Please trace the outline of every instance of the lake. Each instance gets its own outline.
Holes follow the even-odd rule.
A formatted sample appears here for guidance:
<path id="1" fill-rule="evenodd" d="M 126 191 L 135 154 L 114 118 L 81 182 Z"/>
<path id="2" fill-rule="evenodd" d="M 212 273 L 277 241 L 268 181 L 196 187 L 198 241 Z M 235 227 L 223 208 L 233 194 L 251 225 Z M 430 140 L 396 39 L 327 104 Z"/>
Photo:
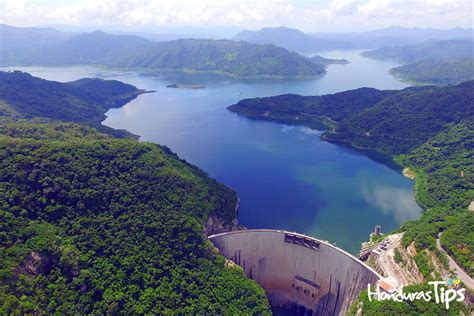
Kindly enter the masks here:
<path id="1" fill-rule="evenodd" d="M 376 224 L 380 224 L 384 232 L 391 231 L 407 220 L 417 218 L 421 212 L 414 200 L 413 183 L 399 172 L 352 149 L 321 141 L 319 137 L 321 132 L 310 128 L 248 119 L 227 111 L 226 107 L 244 98 L 268 96 L 287 93 L 318 95 L 366 86 L 382 89 L 401 89 L 408 85 L 387 74 L 390 68 L 395 67 L 397 63 L 367 59 L 359 55 L 360 51 L 334 51 L 320 54 L 328 58 L 346 58 L 351 64 L 328 66 L 326 75 L 318 79 L 304 80 L 243 80 L 208 74 L 158 73 L 144 74 L 85 66 L 69 67 L 13 67 L 50 80 L 67 81 L 87 77 L 97 77 L 121 80 L 143 89 L 156 90 L 155 93 L 142 95 L 120 109 L 110 109 L 103 124 L 115 128 L 124 129 L 141 136 L 141 140 L 166 145 L 187 161 L 198 166 L 236 191 L 241 200 L 239 223 L 249 228 L 276 228 L 299 232 L 332 242 L 352 253 L 357 253 L 361 242 L 366 240 Z M 181 89 L 165 88 L 170 83 L 207 85 L 205 89 Z"/>

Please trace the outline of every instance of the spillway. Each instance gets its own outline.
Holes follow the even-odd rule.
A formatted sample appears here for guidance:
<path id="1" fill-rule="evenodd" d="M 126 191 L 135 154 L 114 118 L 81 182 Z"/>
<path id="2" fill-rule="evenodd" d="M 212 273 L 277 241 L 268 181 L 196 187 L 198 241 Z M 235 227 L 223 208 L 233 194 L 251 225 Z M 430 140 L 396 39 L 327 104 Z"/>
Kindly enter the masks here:
<path id="1" fill-rule="evenodd" d="M 281 230 L 273 230 L 254 229 L 234 231 L 208 236 L 211 241 L 227 259 L 231 260 L 245 271 L 246 275 L 261 285 L 265 290 L 271 306 L 294 310 L 301 314 L 312 315 L 344 315 L 357 297 L 360 292 L 366 290 L 369 283 L 374 287 L 378 280 L 382 278 L 380 274 L 347 252 L 327 242 L 300 234 Z"/>

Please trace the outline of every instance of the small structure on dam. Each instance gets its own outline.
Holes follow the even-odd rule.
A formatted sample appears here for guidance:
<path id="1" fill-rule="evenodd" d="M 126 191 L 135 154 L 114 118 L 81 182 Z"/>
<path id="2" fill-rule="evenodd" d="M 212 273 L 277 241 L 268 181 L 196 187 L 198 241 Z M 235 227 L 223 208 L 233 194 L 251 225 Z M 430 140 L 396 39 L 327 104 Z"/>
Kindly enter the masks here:
<path id="1" fill-rule="evenodd" d="M 279 230 L 266 230 L 257 229 L 226 232 L 208 237 L 224 256 L 243 268 L 246 274 L 260 284 L 265 290 L 271 305 L 275 307 L 282 307 L 308 315 L 334 315 L 345 314 L 360 292 L 366 290 L 369 283 L 374 287 L 381 277 L 377 272 L 350 254 L 327 242 L 300 234 Z"/>

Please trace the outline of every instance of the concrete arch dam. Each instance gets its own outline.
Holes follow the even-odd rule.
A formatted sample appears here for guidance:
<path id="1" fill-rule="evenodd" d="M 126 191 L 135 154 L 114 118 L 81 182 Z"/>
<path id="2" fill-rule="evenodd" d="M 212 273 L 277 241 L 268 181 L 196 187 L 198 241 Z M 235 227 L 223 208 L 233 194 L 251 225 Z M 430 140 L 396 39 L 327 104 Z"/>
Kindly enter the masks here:
<path id="1" fill-rule="evenodd" d="M 382 277 L 374 270 L 347 252 L 327 242 L 300 234 L 279 230 L 266 230 L 257 229 L 234 231 L 213 235 L 208 238 L 225 257 L 243 268 L 247 276 L 259 283 L 265 290 L 270 303 L 274 307 L 282 307 L 302 313 L 312 315 L 344 315 L 355 300 L 360 292 L 366 290 L 369 283 L 374 287 Z"/>

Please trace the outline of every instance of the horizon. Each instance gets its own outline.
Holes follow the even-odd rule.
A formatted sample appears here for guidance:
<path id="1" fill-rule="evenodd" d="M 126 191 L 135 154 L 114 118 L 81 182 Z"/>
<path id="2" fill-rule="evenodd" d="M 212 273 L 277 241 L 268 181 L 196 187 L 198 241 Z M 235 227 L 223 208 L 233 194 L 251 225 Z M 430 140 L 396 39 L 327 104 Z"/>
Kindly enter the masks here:
<path id="1" fill-rule="evenodd" d="M 91 0 L 82 1 L 74 0 L 61 1 L 57 0 L 0 0 L 0 23 L 18 27 L 50 27 L 64 31 L 104 30 L 110 32 L 127 32 L 173 34 L 192 34 L 196 32 L 222 37 L 226 37 L 241 30 L 258 30 L 263 28 L 284 27 L 298 29 L 305 33 L 356 33 L 395 27 L 445 30 L 454 28 L 473 29 L 472 20 L 473 4 L 467 0 L 438 0 L 434 1 L 422 0 L 409 1 L 399 0 L 332 0 L 316 1 L 294 0 L 264 1 L 257 4 L 250 1 L 239 1 L 229 0 L 225 1 L 205 0 L 198 3 L 188 0 L 173 4 L 160 0 L 129 1 Z"/>
<path id="2" fill-rule="evenodd" d="M 279 29 L 283 28 L 300 31 L 306 34 L 361 34 L 380 31 L 385 31 L 397 29 L 411 31 L 451 31 L 455 30 L 474 31 L 474 28 L 466 28 L 458 26 L 454 27 L 446 28 L 416 27 L 408 27 L 400 25 L 393 25 L 381 28 L 377 28 L 363 31 L 340 31 L 318 32 L 306 32 L 297 28 L 284 25 L 276 26 L 265 26 L 261 28 L 251 29 L 233 27 L 225 27 L 223 33 L 221 28 L 209 26 L 191 27 L 166 27 L 153 31 L 127 30 L 124 26 L 105 27 L 91 26 L 86 27 L 64 24 L 36 25 L 28 25 L 22 26 L 4 23 L 0 23 L 1 25 L 18 28 L 27 28 L 50 29 L 65 33 L 91 33 L 99 31 L 111 34 L 127 34 L 140 36 L 143 35 L 159 35 L 196 36 L 200 37 L 209 36 L 209 38 L 231 38 L 243 31 L 257 32 L 266 29 Z M 221 29 L 221 32 L 215 32 Z"/>

